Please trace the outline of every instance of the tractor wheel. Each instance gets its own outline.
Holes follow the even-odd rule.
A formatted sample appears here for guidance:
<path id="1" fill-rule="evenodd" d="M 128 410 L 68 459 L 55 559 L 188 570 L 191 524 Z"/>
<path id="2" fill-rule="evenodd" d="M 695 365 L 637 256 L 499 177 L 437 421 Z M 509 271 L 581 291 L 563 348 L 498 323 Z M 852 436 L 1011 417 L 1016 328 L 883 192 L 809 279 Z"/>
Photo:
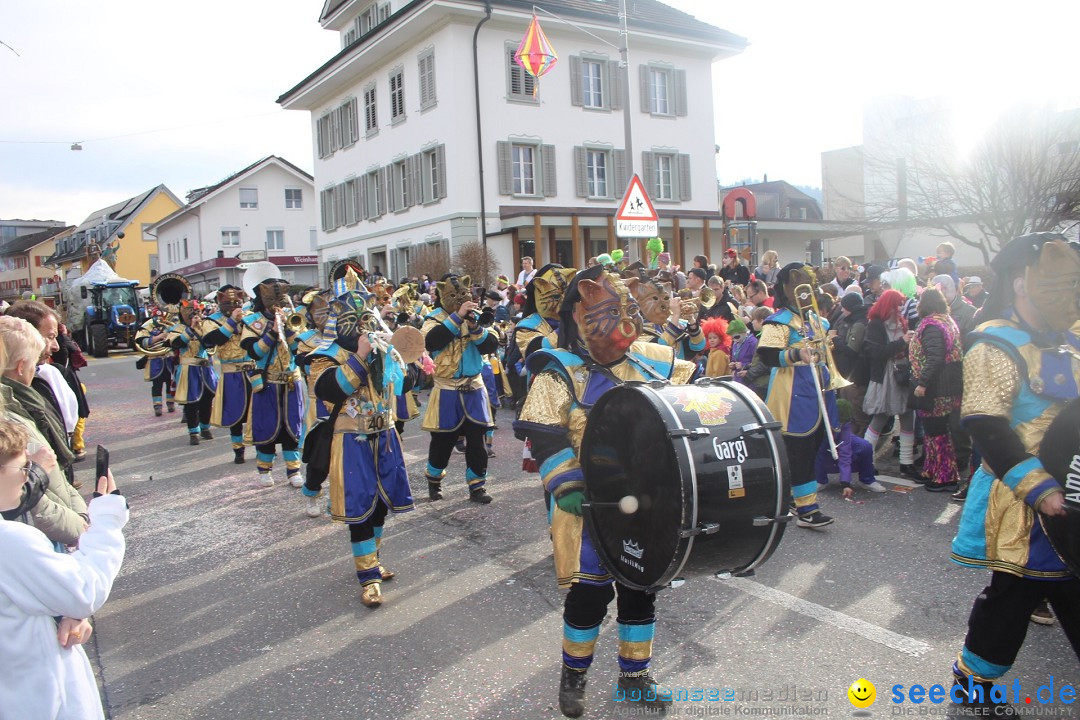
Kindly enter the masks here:
<path id="1" fill-rule="evenodd" d="M 94 357 L 102 358 L 108 356 L 109 345 L 108 330 L 104 324 L 94 324 L 90 326 L 89 331 L 91 338 L 91 350 Z"/>

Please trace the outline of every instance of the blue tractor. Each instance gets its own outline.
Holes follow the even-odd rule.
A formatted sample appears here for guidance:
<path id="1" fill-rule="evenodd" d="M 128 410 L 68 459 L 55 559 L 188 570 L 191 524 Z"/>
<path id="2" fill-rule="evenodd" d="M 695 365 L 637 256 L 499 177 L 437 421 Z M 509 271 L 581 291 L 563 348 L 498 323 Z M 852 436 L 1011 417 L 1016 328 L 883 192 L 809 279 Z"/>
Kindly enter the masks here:
<path id="1" fill-rule="evenodd" d="M 110 347 L 122 347 L 135 348 L 135 335 L 147 318 L 145 307 L 141 303 L 137 290 L 138 282 L 125 280 L 120 282 L 95 283 L 80 286 L 80 298 L 89 302 L 83 314 L 81 331 L 73 326 L 72 331 L 82 347 L 92 353 L 94 357 L 106 357 Z"/>

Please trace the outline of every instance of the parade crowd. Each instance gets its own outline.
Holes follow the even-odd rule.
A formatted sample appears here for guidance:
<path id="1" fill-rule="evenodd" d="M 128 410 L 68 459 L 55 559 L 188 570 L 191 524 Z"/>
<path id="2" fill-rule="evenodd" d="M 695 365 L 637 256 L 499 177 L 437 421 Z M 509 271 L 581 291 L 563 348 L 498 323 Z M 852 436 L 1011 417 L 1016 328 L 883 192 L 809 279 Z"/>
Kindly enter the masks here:
<path id="1" fill-rule="evenodd" d="M 1015 239 L 990 263 L 993 277 L 961 276 L 947 242 L 932 257 L 858 266 L 843 256 L 818 269 L 765 252 L 755 267 L 729 248 L 718 266 L 698 255 L 689 269 L 676 265 L 657 240 L 637 263 L 617 251 L 590 259 L 582 270 L 522 259 L 520 272 L 480 287 L 466 273 L 390 280 L 349 260 L 334 265 L 322 287 L 291 288 L 271 262 L 250 263 L 240 287 L 222 286 L 211 303 L 200 302 L 181 276 L 159 276 L 150 292 L 159 305 L 137 335 L 138 364 L 150 389 L 149 414 L 180 413 L 189 444 L 204 445 L 226 430 L 235 464 L 253 463 L 252 481 L 267 489 L 282 481 L 299 490 L 296 502 L 310 518 L 328 517 L 346 526 L 363 605 L 383 605 L 383 584 L 395 576 L 381 558 L 387 517 L 415 508 L 400 439 L 411 421 L 430 436 L 425 474 L 429 502 L 438 502 L 460 487 L 469 501 L 486 506 L 498 495 L 488 471 L 496 426 L 521 440 L 522 472 L 538 473 L 547 499 L 557 582 L 566 592 L 559 700 L 562 713 L 575 718 L 585 712 L 585 685 L 602 621 L 612 600 L 617 604 L 619 687 L 650 710 L 662 711 L 671 704 L 650 672 L 657 596 L 619 583 L 604 567 L 583 525 L 584 479 L 581 440 L 589 412 L 606 389 L 634 380 L 687 384 L 701 377 L 727 378 L 753 392 L 781 424 L 790 472 L 791 510 L 796 526 L 818 531 L 835 523 L 818 498 L 835 480 L 845 500 L 858 490 L 885 493 L 874 461 L 895 452 L 902 476 L 965 507 L 951 556 L 955 563 L 992 570 L 992 582 L 974 603 L 966 640 L 951 669 L 969 704 L 993 705 L 988 689 L 1014 662 L 1029 620 L 1053 624 L 1055 613 L 1074 648 L 1080 651 L 1080 583 L 1053 550 L 1035 517 L 1064 514 L 1062 484 L 1039 459 L 1039 440 L 1066 403 L 1078 396 L 1080 252 L 1062 237 L 1044 233 Z M 110 474 L 98 479 L 88 504 L 75 484 L 74 465 L 83 459 L 91 407 L 77 371 L 87 363 L 54 310 L 37 301 L 19 301 L 0 315 L 0 554 L 0 654 L 7 672 L 0 682 L 0 718 L 102 717 L 96 684 L 82 644 L 120 568 L 127 509 Z"/>

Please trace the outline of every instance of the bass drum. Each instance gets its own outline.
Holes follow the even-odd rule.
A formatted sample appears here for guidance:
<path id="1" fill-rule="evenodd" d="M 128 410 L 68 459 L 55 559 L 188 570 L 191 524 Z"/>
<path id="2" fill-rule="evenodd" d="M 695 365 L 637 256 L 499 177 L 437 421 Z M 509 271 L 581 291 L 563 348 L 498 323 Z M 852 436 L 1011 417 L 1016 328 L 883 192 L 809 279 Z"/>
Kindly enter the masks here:
<path id="1" fill-rule="evenodd" d="M 681 574 L 724 573 L 747 574 L 766 560 L 778 546 L 788 519 L 789 475 L 780 426 L 757 396 L 742 384 L 706 377 L 693 385 L 669 385 L 662 383 L 628 383 L 605 392 L 589 414 L 581 448 L 586 498 L 583 513 L 591 539 L 605 567 L 619 582 L 636 589 L 656 592 Z"/>
<path id="2" fill-rule="evenodd" d="M 1052 516 L 1036 513 L 1044 531 L 1052 546 L 1074 575 L 1080 576 L 1080 399 L 1075 399 L 1067 403 L 1051 423 L 1040 442 L 1039 458 L 1045 469 L 1063 486 L 1065 495 L 1064 515 Z"/>

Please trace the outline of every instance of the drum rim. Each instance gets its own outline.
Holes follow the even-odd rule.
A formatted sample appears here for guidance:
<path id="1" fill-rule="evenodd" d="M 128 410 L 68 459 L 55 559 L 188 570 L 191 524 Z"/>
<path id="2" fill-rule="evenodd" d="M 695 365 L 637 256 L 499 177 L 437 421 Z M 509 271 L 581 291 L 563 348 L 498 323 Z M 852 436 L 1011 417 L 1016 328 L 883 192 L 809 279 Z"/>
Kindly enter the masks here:
<path id="1" fill-rule="evenodd" d="M 778 430 L 770 430 L 765 432 L 773 453 L 775 473 L 778 482 L 776 506 L 774 510 L 775 517 L 779 517 L 784 510 L 787 495 L 784 491 L 785 477 L 788 471 L 786 463 L 786 450 L 777 445 Z M 775 522 L 771 524 L 768 540 L 763 545 L 762 551 L 746 566 L 735 571 L 741 574 L 751 571 L 765 562 L 779 545 L 784 529 L 784 523 Z M 723 381 L 724 385 L 744 399 L 760 423 L 769 421 L 762 412 L 763 403 L 759 397 L 740 383 L 732 381 Z"/>

